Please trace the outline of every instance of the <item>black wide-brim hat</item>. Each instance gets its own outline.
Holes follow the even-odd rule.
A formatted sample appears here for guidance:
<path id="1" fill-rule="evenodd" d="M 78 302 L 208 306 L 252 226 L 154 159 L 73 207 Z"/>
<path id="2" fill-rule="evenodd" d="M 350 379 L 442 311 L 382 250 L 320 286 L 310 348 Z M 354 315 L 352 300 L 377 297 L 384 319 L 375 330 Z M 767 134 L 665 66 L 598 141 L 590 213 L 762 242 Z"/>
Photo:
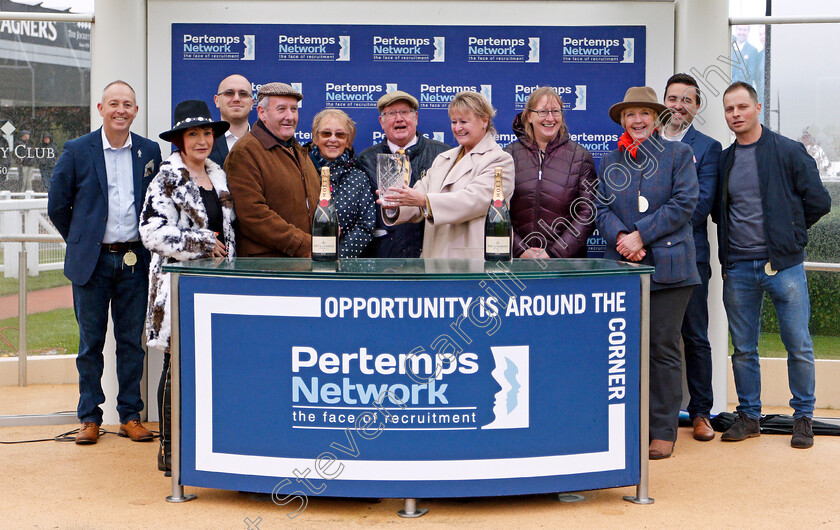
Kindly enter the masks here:
<path id="1" fill-rule="evenodd" d="M 194 127 L 212 127 L 214 134 L 214 138 L 220 137 L 230 128 L 230 124 L 226 121 L 214 121 L 211 115 L 208 105 L 203 100 L 186 100 L 178 104 L 173 111 L 173 120 L 174 126 L 169 130 L 159 134 L 160 138 L 166 141 L 170 141 L 179 132 Z"/>

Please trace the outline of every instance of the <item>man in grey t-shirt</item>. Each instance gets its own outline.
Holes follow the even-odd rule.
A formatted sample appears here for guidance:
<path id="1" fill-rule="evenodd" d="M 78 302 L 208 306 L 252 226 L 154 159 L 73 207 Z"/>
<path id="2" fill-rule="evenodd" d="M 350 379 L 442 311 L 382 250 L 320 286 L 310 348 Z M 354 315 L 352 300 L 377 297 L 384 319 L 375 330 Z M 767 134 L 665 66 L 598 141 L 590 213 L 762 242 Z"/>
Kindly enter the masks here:
<path id="1" fill-rule="evenodd" d="M 788 374 L 795 420 L 791 445 L 796 448 L 808 448 L 813 445 L 812 418 L 815 401 L 815 372 L 813 347 L 808 327 L 810 308 L 804 262 L 808 228 L 830 211 L 830 197 L 821 181 L 815 161 L 801 144 L 764 128 L 759 121 L 761 106 L 753 86 L 740 81 L 732 84 L 724 93 L 725 119 L 737 140 L 721 154 L 716 220 L 718 224 L 719 253 L 724 272 L 724 300 L 734 352 L 732 356 L 733 372 L 739 400 L 737 421 L 720 437 L 725 441 L 739 441 L 760 435 L 759 421 L 761 413 L 758 343 L 762 302 L 765 292 L 770 296 L 777 314 L 781 337 L 788 354 Z"/>

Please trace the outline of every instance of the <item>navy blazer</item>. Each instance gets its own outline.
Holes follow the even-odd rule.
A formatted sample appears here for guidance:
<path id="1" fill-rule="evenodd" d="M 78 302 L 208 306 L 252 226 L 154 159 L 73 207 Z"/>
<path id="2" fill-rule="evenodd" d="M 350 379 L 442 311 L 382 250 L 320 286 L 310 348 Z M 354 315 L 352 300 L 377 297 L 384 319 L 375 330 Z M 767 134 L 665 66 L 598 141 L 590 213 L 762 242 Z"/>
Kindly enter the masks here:
<path id="1" fill-rule="evenodd" d="M 224 168 L 224 163 L 229 152 L 227 144 L 226 137 L 223 135 L 216 139 L 215 137 L 209 159 L 217 163 L 220 167 Z"/>
<path id="2" fill-rule="evenodd" d="M 62 153 L 55 167 L 48 195 L 48 213 L 51 220 L 67 244 L 64 267 L 65 276 L 75 284 L 85 285 L 92 275 L 97 263 L 106 227 L 108 212 L 108 187 L 101 128 L 64 144 Z M 156 143 L 131 132 L 134 185 L 134 205 L 138 219 L 143 206 L 146 189 L 158 170 L 161 160 L 160 148 Z M 148 268 L 149 258 L 148 252 L 144 249 L 140 254 L 137 266 Z"/>
<path id="3" fill-rule="evenodd" d="M 707 219 L 713 208 L 719 177 L 719 162 L 722 149 L 721 143 L 698 131 L 692 125 L 687 130 L 682 142 L 687 144 L 691 147 L 694 154 L 694 160 L 699 186 L 699 199 L 691 220 L 693 227 L 693 234 L 696 250 L 696 262 L 701 263 L 710 263 L 710 249 L 707 232 Z"/>
<path id="4" fill-rule="evenodd" d="M 700 280 L 697 270 L 691 223 L 691 216 L 695 209 L 699 191 L 692 151 L 684 143 L 664 141 L 655 134 L 640 146 L 635 159 L 617 149 L 609 152 L 601 160 L 598 171 L 599 183 L 596 199 L 596 225 L 607 242 L 605 258 L 620 261 L 625 259 L 615 250 L 618 233 L 639 231 L 647 253 L 642 263 L 655 266 L 650 290 L 698 285 Z M 639 212 L 639 195 L 649 201 L 646 212 Z"/>

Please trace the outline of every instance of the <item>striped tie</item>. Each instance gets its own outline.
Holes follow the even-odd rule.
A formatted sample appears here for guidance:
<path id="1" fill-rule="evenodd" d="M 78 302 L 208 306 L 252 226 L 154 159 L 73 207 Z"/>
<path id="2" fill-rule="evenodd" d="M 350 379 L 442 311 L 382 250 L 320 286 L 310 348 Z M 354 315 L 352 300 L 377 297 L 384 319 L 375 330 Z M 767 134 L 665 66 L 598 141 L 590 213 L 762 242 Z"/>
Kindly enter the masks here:
<path id="1" fill-rule="evenodd" d="M 406 187 L 410 187 L 410 165 L 406 153 L 404 149 L 398 149 L 397 154 L 402 156 L 402 163 L 404 164 L 403 169 L 404 176 L 404 180 Z"/>

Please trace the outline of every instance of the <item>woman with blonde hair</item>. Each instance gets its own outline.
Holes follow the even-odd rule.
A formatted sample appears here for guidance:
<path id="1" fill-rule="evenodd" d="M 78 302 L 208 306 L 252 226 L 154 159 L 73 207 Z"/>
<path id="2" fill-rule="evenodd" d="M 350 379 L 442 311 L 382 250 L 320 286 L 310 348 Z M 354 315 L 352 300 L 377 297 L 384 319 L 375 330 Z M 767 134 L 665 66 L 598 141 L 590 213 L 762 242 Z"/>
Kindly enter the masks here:
<path id="1" fill-rule="evenodd" d="M 381 198 L 376 202 L 383 205 L 383 220 L 389 225 L 413 222 L 426 222 L 421 258 L 484 258 L 484 221 L 493 193 L 495 167 L 502 167 L 504 196 L 508 202 L 514 191 L 514 167 L 512 158 L 496 142 L 493 135 L 495 131 L 492 120 L 496 112 L 484 96 L 476 92 L 466 91 L 457 94 L 450 103 L 448 110 L 453 134 L 459 146 L 438 155 L 425 177 L 410 188 L 390 188 L 386 205 Z"/>

